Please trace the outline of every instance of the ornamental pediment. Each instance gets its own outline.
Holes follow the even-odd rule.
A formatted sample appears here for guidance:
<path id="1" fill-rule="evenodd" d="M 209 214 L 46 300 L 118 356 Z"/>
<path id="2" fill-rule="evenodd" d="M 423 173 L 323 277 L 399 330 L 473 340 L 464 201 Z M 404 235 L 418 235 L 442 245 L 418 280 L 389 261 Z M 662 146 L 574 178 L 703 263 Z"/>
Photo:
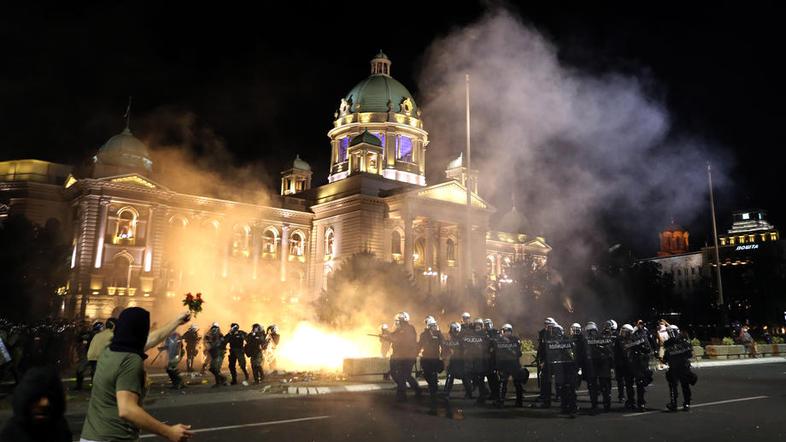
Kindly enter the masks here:
<path id="1" fill-rule="evenodd" d="M 108 177 L 100 179 L 102 181 L 119 184 L 136 186 L 148 189 L 168 190 L 166 187 L 156 182 L 138 174 L 130 174 L 126 175 Z"/>
<path id="2" fill-rule="evenodd" d="M 417 196 L 419 197 L 431 199 L 463 205 L 466 205 L 466 188 L 455 180 L 448 182 L 428 187 L 424 189 L 417 191 Z M 489 204 L 476 194 L 472 192 L 471 199 L 471 203 L 473 207 L 484 209 L 489 209 Z"/>

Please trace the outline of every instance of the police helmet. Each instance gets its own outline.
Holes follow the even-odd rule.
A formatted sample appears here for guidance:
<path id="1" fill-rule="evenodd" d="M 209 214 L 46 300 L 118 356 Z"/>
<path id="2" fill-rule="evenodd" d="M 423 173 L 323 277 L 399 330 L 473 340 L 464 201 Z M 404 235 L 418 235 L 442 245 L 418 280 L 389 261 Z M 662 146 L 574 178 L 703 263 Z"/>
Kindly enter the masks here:
<path id="1" fill-rule="evenodd" d="M 409 322 L 409 320 L 410 318 L 408 313 L 406 312 L 400 312 L 395 316 L 396 321 L 403 322 Z"/>
<path id="2" fill-rule="evenodd" d="M 432 317 L 428 317 L 425 322 L 427 328 L 432 329 L 436 329 L 437 327 L 437 321 Z"/>
<path id="3" fill-rule="evenodd" d="M 274 334 L 278 334 L 278 328 L 276 324 L 271 324 L 268 328 L 267 330 L 271 333 Z"/>
<path id="4" fill-rule="evenodd" d="M 511 324 L 510 324 L 507 323 L 502 326 L 501 331 L 504 333 L 511 333 L 513 332 L 513 328 Z"/>
<path id="5" fill-rule="evenodd" d="M 239 324 L 237 323 L 231 323 L 230 326 L 230 330 L 238 330 L 239 328 Z"/>
<path id="6" fill-rule="evenodd" d="M 424 319 L 424 324 L 428 326 L 430 320 L 435 320 L 435 318 L 431 315 L 427 315 Z"/>
<path id="7" fill-rule="evenodd" d="M 670 337 L 672 338 L 676 338 L 680 335 L 680 331 L 677 325 L 669 325 L 667 328 L 667 332 Z"/>
<path id="8" fill-rule="evenodd" d="M 554 327 L 554 331 L 557 336 L 562 336 L 564 335 L 564 331 L 563 327 L 558 324 L 555 323 L 553 326 Z"/>
<path id="9" fill-rule="evenodd" d="M 450 331 L 454 333 L 459 333 L 461 330 L 461 324 L 457 322 L 452 322 L 450 325 Z"/>
<path id="10" fill-rule="evenodd" d="M 196 323 L 192 323 L 189 328 L 190 329 L 196 331 L 199 329 L 198 325 Z"/>
<path id="11" fill-rule="evenodd" d="M 489 330 L 493 329 L 493 321 L 489 318 L 487 318 L 483 320 L 483 321 L 485 328 Z"/>
<path id="12" fill-rule="evenodd" d="M 471 314 L 467 312 L 464 312 L 461 316 L 463 322 L 468 324 L 471 318 Z"/>
<path id="13" fill-rule="evenodd" d="M 214 322 L 211 327 L 212 328 L 216 329 L 220 328 L 219 323 L 215 322 Z"/>
<path id="14" fill-rule="evenodd" d="M 380 330 L 384 332 L 385 331 L 389 330 L 389 328 L 388 324 L 384 323 L 380 325 Z"/>
<path id="15" fill-rule="evenodd" d="M 93 323 L 92 328 L 95 331 L 99 331 L 103 330 L 104 326 L 104 325 L 101 321 L 97 321 Z"/>
<path id="16" fill-rule="evenodd" d="M 591 321 L 587 323 L 584 328 L 584 331 L 588 333 L 592 331 L 597 332 L 598 330 L 597 325 L 593 322 Z"/>
<path id="17" fill-rule="evenodd" d="M 605 321 L 604 328 L 611 331 L 613 331 L 612 332 L 617 330 L 617 322 L 612 319 Z"/>
<path id="18" fill-rule="evenodd" d="M 477 318 L 473 323 L 475 330 L 482 330 L 484 326 L 484 324 L 483 319 L 479 318 Z"/>
<path id="19" fill-rule="evenodd" d="M 261 324 L 257 323 L 254 323 L 252 326 L 252 332 L 255 332 L 263 330 Z"/>
<path id="20" fill-rule="evenodd" d="M 572 334 L 577 335 L 577 334 L 581 334 L 582 328 L 580 324 L 578 323 L 572 323 L 570 329 Z"/>
<path id="21" fill-rule="evenodd" d="M 624 324 L 621 328 L 620 332 L 624 335 L 627 335 L 631 334 L 634 330 L 633 326 L 629 324 Z"/>

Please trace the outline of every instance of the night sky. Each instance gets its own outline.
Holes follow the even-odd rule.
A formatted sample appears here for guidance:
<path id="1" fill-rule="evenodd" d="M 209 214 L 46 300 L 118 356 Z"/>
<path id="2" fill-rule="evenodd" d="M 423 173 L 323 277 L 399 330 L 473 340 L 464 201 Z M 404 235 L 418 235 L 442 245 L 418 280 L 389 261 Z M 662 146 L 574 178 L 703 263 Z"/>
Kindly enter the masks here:
<path id="1" fill-rule="evenodd" d="M 356 83 L 368 75 L 368 61 L 380 48 L 393 59 L 392 74 L 418 96 L 415 80 L 424 51 L 434 39 L 478 19 L 490 6 L 487 2 L 431 3 L 431 9 L 420 4 L 383 2 L 377 7 L 361 2 L 303 4 L 274 10 L 266 2 L 248 3 L 141 3 L 97 2 L 81 7 L 32 7 L 16 1 L 0 10 L 0 159 L 34 158 L 76 164 L 90 158 L 101 144 L 122 129 L 127 96 L 134 95 L 132 128 L 142 140 L 156 115 L 189 112 L 197 117 L 197 126 L 211 130 L 224 141 L 236 165 L 251 161 L 264 164 L 272 181 L 284 164 L 298 153 L 315 168 L 315 183 L 325 182 L 330 150 L 326 134 L 340 98 Z M 727 228 L 732 210 L 761 207 L 768 210 L 775 226 L 786 226 L 776 152 L 782 145 L 784 81 L 782 15 L 773 2 L 754 5 L 735 3 L 685 6 L 684 2 L 654 2 L 645 10 L 621 4 L 576 9 L 561 1 L 535 6 L 528 3 L 506 6 L 558 44 L 563 63 L 594 72 L 619 71 L 652 78 L 650 92 L 669 107 L 675 130 L 698 135 L 734 154 L 733 185 L 718 190 L 719 229 Z M 708 238 L 706 221 L 690 227 L 694 248 Z"/>

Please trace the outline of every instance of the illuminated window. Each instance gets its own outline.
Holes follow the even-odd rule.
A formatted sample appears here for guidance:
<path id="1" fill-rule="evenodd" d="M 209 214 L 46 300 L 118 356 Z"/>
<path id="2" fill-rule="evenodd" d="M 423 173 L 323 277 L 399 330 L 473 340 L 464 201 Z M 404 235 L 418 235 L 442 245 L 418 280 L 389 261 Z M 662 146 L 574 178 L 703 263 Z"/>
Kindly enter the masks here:
<path id="1" fill-rule="evenodd" d="M 735 245 L 735 237 L 731 237 L 727 238 L 729 239 L 729 244 L 731 245 Z"/>
<path id="2" fill-rule="evenodd" d="M 456 259 L 455 255 L 455 244 L 453 240 L 452 239 L 448 239 L 446 243 L 446 257 L 449 262 L 450 266 L 452 261 L 454 264 Z"/>
<path id="3" fill-rule="evenodd" d="M 381 143 L 381 144 L 384 148 L 385 145 L 386 135 L 384 132 L 380 132 L 376 133 L 373 133 L 373 135 L 380 139 Z"/>
<path id="4" fill-rule="evenodd" d="M 760 236 L 762 241 L 766 241 L 767 239 L 767 235 L 766 233 L 762 233 Z"/>
<path id="5" fill-rule="evenodd" d="M 250 232 L 250 228 L 246 226 L 237 225 L 233 227 L 232 242 L 232 256 L 237 257 L 247 257 L 251 254 L 249 252 Z"/>
<path id="6" fill-rule="evenodd" d="M 770 235 L 770 239 L 774 241 L 777 240 L 777 232 L 771 232 Z"/>
<path id="7" fill-rule="evenodd" d="M 349 137 L 344 137 L 339 140 L 339 142 L 337 162 L 342 162 L 347 160 L 347 151 L 350 141 Z"/>
<path id="8" fill-rule="evenodd" d="M 136 237 L 136 233 L 138 214 L 134 208 L 130 207 L 122 207 L 117 213 L 117 222 L 116 227 L 112 241 L 113 244 L 134 245 Z"/>
<path id="9" fill-rule="evenodd" d="M 335 237 L 334 232 L 332 228 L 328 228 L 325 233 L 325 259 L 331 259 L 334 257 L 335 249 L 334 250 L 335 244 Z"/>
<path id="10" fill-rule="evenodd" d="M 739 241 L 740 244 L 744 244 L 746 242 L 745 238 L 746 239 L 744 235 L 741 235 L 738 237 Z"/>
<path id="11" fill-rule="evenodd" d="M 131 277 L 131 264 L 130 257 L 124 254 L 120 254 L 115 256 L 112 262 L 112 269 L 108 287 L 115 287 L 126 288 L 130 287 Z M 118 291 L 117 293 L 122 295 L 125 291 Z"/>
<path id="12" fill-rule="evenodd" d="M 299 232 L 294 232 L 290 238 L 289 251 L 290 256 L 300 257 L 304 256 L 304 236 Z"/>
<path id="13" fill-rule="evenodd" d="M 413 162 L 413 157 L 412 140 L 408 137 L 399 135 L 396 139 L 397 143 L 396 150 L 396 159 L 407 162 Z"/>
<path id="14" fill-rule="evenodd" d="M 276 258 L 277 252 L 277 246 L 278 240 L 277 233 L 273 228 L 268 228 L 263 232 L 262 239 L 262 250 L 263 258 L 272 259 Z"/>
<path id="15" fill-rule="evenodd" d="M 726 238 L 720 238 L 720 244 L 721 246 L 725 246 L 726 244 Z"/>
<path id="16" fill-rule="evenodd" d="M 374 174 L 379 174 L 378 161 L 378 155 L 372 152 L 368 152 L 366 156 L 366 172 Z"/>
<path id="17" fill-rule="evenodd" d="M 426 247 L 424 238 L 419 238 L 415 243 L 414 251 L 412 256 L 415 267 L 425 267 L 425 255 Z"/>
<path id="18" fill-rule="evenodd" d="M 752 234 L 748 236 L 748 239 L 750 243 L 755 242 L 755 235 Z"/>

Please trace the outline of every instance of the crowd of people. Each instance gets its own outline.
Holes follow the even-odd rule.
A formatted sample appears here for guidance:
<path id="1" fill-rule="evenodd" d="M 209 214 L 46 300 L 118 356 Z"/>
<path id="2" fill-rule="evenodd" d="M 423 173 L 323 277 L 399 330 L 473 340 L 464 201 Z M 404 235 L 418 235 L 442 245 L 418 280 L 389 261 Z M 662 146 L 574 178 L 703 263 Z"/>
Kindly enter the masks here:
<path id="1" fill-rule="evenodd" d="M 590 414 L 598 413 L 601 403 L 607 413 L 611 408 L 612 379 L 616 380 L 619 400 L 629 409 L 644 411 L 646 403 L 646 388 L 653 380 L 653 372 L 650 367 L 656 346 L 663 349 L 658 358 L 665 369 L 670 394 L 667 409 L 677 410 L 678 385 L 683 393 L 683 410 L 689 410 L 691 401 L 691 387 L 698 379 L 691 370 L 692 346 L 676 326 L 661 322 L 664 333 L 651 334 L 642 321 L 620 327 L 614 320 L 605 321 L 600 327 L 594 322 L 572 324 L 567 332 L 552 318 L 546 318 L 538 336 L 536 360 L 539 396 L 533 407 L 550 408 L 553 397 L 560 402 L 562 412 L 572 417 L 577 413 L 576 392 L 581 382 L 586 382 L 591 402 Z M 440 403 L 444 404 L 448 415 L 452 413 L 450 398 L 455 379 L 461 379 L 465 399 L 474 399 L 480 404 L 490 401 L 502 408 L 507 398 L 507 388 L 511 379 L 515 390 L 515 406 L 524 407 L 524 389 L 530 374 L 521 364 L 522 343 L 510 324 L 505 324 L 497 331 L 491 319 L 473 318 L 469 313 L 464 313 L 459 321 L 451 323 L 447 335 L 443 335 L 434 316 L 426 316 L 424 330 L 418 335 L 406 311 L 396 314 L 394 330 L 382 324 L 380 338 L 383 356 L 390 352 L 390 376 L 396 384 L 397 400 L 405 402 L 408 385 L 418 397 L 423 394 L 411 372 L 420 357 L 420 370 L 427 383 L 430 401 L 429 413 L 436 414 Z M 443 370 L 447 373 L 444 388 L 440 393 L 437 377 Z"/>

